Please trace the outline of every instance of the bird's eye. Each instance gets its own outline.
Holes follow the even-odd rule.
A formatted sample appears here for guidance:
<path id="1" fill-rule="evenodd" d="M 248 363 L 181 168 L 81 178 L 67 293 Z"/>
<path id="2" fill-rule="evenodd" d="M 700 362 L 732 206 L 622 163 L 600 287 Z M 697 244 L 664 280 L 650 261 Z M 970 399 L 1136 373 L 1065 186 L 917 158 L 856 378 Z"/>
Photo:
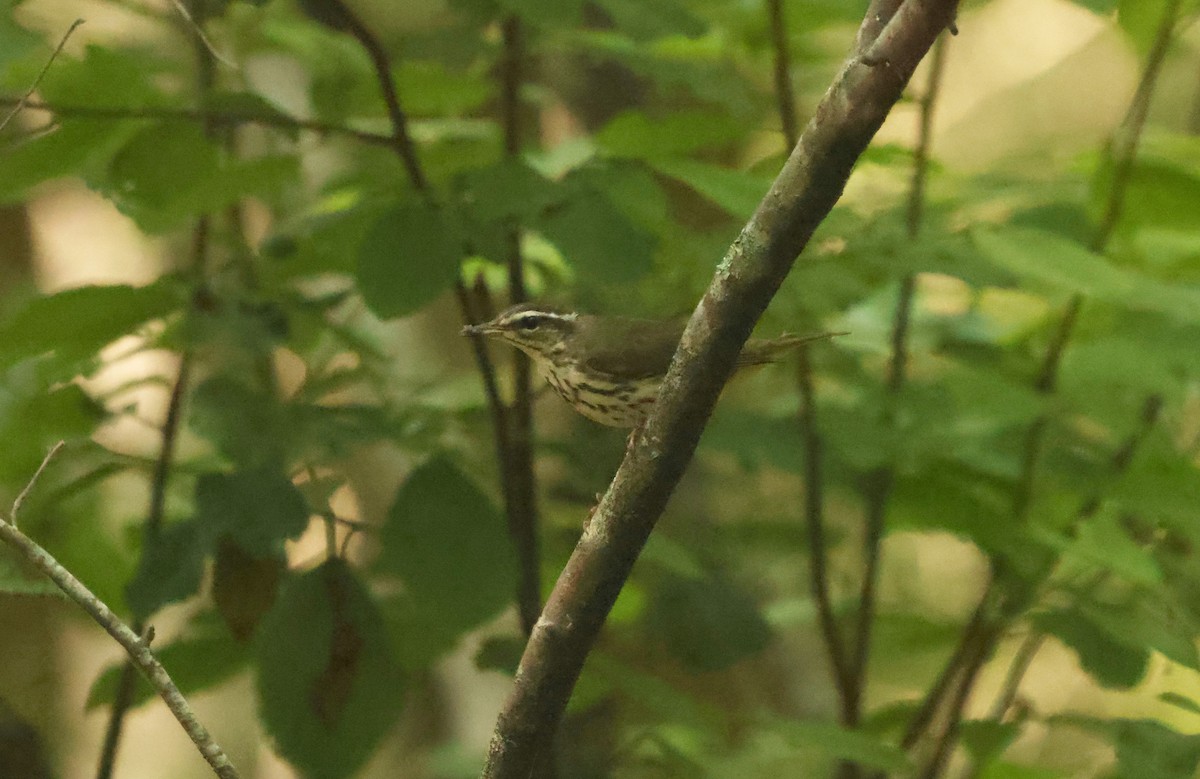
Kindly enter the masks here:
<path id="1" fill-rule="evenodd" d="M 526 316 L 517 321 L 517 326 L 520 331 L 529 332 L 536 330 L 540 324 L 540 318 L 533 316 Z"/>

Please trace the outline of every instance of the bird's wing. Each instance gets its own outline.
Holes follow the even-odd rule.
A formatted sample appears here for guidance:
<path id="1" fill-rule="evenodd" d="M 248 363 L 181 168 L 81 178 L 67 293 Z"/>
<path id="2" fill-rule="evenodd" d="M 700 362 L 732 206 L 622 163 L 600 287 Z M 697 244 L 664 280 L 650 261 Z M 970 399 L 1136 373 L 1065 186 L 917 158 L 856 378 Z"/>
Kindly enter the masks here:
<path id="1" fill-rule="evenodd" d="M 586 328 L 579 334 L 581 354 L 586 355 L 582 361 L 583 368 L 603 374 L 633 379 L 664 375 L 678 344 L 683 331 L 684 323 L 617 318 L 606 322 L 599 328 Z"/>

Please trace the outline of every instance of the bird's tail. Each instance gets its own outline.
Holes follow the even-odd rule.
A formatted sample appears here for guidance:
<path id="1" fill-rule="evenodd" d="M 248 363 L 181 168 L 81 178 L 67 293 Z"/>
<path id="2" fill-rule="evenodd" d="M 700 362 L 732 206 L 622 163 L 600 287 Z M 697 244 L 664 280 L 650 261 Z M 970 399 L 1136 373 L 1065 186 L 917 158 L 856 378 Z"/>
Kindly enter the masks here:
<path id="1" fill-rule="evenodd" d="M 751 339 L 746 345 L 740 355 L 736 364 L 738 368 L 765 364 L 774 362 L 787 353 L 813 342 L 849 334 L 845 332 L 826 332 L 814 334 L 802 335 L 785 334 L 779 337 L 771 339 Z"/>

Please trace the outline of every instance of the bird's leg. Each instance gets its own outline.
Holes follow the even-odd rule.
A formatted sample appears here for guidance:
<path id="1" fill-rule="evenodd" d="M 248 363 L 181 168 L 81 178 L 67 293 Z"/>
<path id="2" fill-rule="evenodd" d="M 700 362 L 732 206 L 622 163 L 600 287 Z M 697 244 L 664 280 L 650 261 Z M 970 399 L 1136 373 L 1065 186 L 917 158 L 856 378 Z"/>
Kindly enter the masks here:
<path id="1" fill-rule="evenodd" d="M 631 431 L 627 439 L 627 443 L 625 451 L 625 456 L 627 457 L 633 449 L 644 430 L 646 422 L 644 418 Z"/>

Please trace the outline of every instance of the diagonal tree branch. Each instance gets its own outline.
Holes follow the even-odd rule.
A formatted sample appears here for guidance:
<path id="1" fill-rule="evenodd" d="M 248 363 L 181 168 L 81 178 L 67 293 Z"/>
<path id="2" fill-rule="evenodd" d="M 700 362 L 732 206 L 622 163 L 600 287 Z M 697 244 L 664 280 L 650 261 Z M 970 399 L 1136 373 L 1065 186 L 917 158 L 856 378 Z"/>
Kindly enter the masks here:
<path id="1" fill-rule="evenodd" d="M 185 699 L 149 647 L 152 630 L 143 637 L 121 621 L 114 612 L 43 548 L 16 528 L 15 513 L 6 519 L 0 516 L 0 540 L 20 553 L 26 561 L 52 580 L 60 590 L 79 605 L 125 649 L 136 668 L 141 671 L 158 693 L 219 779 L 239 779 L 239 774 L 225 753 L 200 722 Z M 21 495 L 27 493 L 46 464 L 61 448 L 61 443 L 52 449 Z"/>
<path id="2" fill-rule="evenodd" d="M 867 25 L 883 27 L 877 39 L 859 39 L 871 47 L 876 65 L 866 65 L 857 52 L 846 62 L 772 187 L 717 269 L 714 279 L 689 321 L 650 418 L 626 456 L 554 588 L 526 648 L 511 693 L 500 714 L 483 776 L 493 779 L 524 777 L 556 728 L 587 655 L 636 558 L 692 456 L 703 427 L 747 337 L 815 229 L 840 196 L 851 169 L 902 92 L 915 67 L 954 16 L 957 0 L 907 0 L 891 18 L 876 15 L 883 2 L 873 2 Z"/>

